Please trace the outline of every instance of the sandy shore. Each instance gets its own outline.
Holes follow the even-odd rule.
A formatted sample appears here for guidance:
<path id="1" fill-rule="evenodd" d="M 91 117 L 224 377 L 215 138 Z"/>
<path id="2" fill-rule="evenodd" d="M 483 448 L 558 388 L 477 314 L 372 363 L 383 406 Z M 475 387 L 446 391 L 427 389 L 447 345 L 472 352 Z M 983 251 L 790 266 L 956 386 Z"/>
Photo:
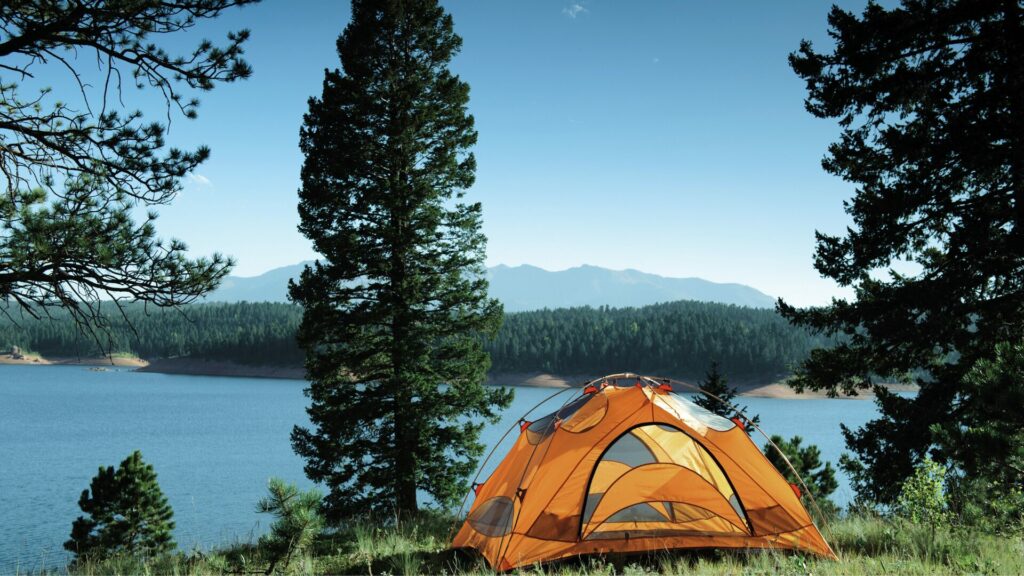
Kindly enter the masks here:
<path id="1" fill-rule="evenodd" d="M 61 357 L 48 358 L 33 354 L 24 355 L 20 358 L 15 358 L 9 353 L 0 354 L 0 365 L 73 365 L 102 367 L 106 366 L 134 368 L 138 371 L 173 374 L 298 379 L 304 379 L 304 370 L 300 367 L 252 366 L 229 362 L 209 361 L 187 358 L 160 359 L 149 361 L 135 357 L 122 356 L 106 357 L 65 358 Z"/>
<path id="2" fill-rule="evenodd" d="M 25 355 L 15 358 L 11 353 L 0 354 L 0 365 L 22 365 L 41 364 L 46 365 L 51 363 L 50 361 L 36 355 Z"/>
<path id="3" fill-rule="evenodd" d="M 485 384 L 492 386 L 503 386 L 507 387 L 524 386 L 551 388 L 563 388 L 577 386 L 593 378 L 586 376 L 555 375 L 546 373 L 490 373 Z"/>
<path id="4" fill-rule="evenodd" d="M 803 399 L 817 399 L 830 398 L 825 391 L 806 391 L 802 393 L 798 393 L 782 381 L 741 390 L 741 396 L 788 399 L 798 400 Z M 870 400 L 874 398 L 872 390 L 865 390 L 855 396 L 839 395 L 838 399 L 863 400 Z M 912 385 L 890 384 L 885 387 L 894 392 L 916 392 L 919 388 Z"/>
<path id="5" fill-rule="evenodd" d="M 148 362 L 140 358 L 124 356 L 72 358 L 68 357 L 46 358 L 38 355 L 30 354 L 15 359 L 10 353 L 0 354 L 0 364 L 17 365 L 70 365 L 93 366 L 106 366 L 138 368 L 147 366 Z"/>

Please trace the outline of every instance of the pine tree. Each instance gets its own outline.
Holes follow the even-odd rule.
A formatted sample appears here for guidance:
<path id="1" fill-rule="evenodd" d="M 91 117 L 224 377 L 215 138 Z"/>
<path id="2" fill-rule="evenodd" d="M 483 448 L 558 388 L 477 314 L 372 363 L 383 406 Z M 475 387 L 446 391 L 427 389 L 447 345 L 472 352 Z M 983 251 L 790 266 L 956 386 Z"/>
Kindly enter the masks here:
<path id="1" fill-rule="evenodd" d="M 79 557 L 101 558 L 120 553 L 131 555 L 153 556 L 172 550 L 175 546 L 171 533 L 174 527 L 173 512 L 157 482 L 157 476 L 152 466 L 143 462 L 141 452 L 135 450 L 115 470 L 112 466 L 100 467 L 98 473 L 91 481 L 90 488 L 83 491 L 78 504 L 85 516 L 80 516 L 72 525 L 71 539 L 64 543 L 64 548 Z"/>
<path id="2" fill-rule="evenodd" d="M 707 394 L 697 394 L 693 401 L 698 405 L 724 418 L 731 418 L 740 416 L 739 412 L 746 413 L 746 406 L 736 406 L 733 401 L 739 393 L 737 388 L 728 386 L 727 378 L 720 372 L 718 361 L 713 361 L 706 374 L 705 378 L 699 385 L 700 389 Z M 755 415 L 745 422 L 744 429 L 749 435 L 755 430 L 754 426 L 760 422 L 759 415 Z"/>
<path id="3" fill-rule="evenodd" d="M 272 514 L 276 518 L 270 528 L 270 533 L 260 538 L 260 546 L 270 554 L 270 562 L 265 574 L 273 574 L 278 569 L 286 573 L 292 559 L 312 545 L 323 528 L 323 519 L 320 513 L 322 496 L 318 490 L 301 491 L 293 484 L 288 484 L 280 478 L 271 478 L 268 483 L 268 495 L 258 502 L 257 507 L 258 512 Z"/>
<path id="4" fill-rule="evenodd" d="M 815 265 L 821 274 L 854 291 L 854 300 L 838 299 L 828 306 L 799 310 L 780 302 L 779 311 L 794 323 L 841 339 L 835 347 L 815 351 L 797 372 L 796 387 L 851 392 L 874 387 L 881 415 L 858 430 L 843 429 L 848 446 L 858 458 L 843 460 L 863 498 L 891 504 L 903 482 L 927 454 L 957 469 L 971 464 L 966 457 L 998 462 L 1003 456 L 993 444 L 968 435 L 938 435 L 937 429 L 962 427 L 987 410 L 985 398 L 973 395 L 964 377 L 978 361 L 995 358 L 998 344 L 1024 338 L 1024 57 L 1024 9 L 1018 1 L 906 0 L 891 9 L 870 2 L 860 17 L 835 6 L 828 17 L 835 49 L 820 54 L 806 40 L 790 58 L 794 71 L 807 82 L 807 109 L 818 118 L 837 118 L 843 131 L 822 163 L 826 170 L 857 186 L 855 196 L 845 207 L 854 224 L 841 236 L 818 234 Z M 893 378 L 916 383 L 921 389 L 915 397 L 901 397 L 876 384 Z M 1022 409 L 1019 405 L 1006 412 L 986 414 L 1006 423 L 992 429 L 1014 429 Z"/>
<path id="5" fill-rule="evenodd" d="M 290 285 L 290 297 L 305 308 L 298 339 L 306 354 L 311 428 L 295 428 L 292 438 L 295 451 L 306 459 L 306 475 L 329 488 L 324 510 L 330 520 L 373 510 L 413 514 L 418 510 L 417 491 L 423 490 L 442 506 L 468 491 L 466 480 L 481 453 L 479 417 L 491 419 L 512 400 L 510 391 L 482 387 L 489 361 L 480 337 L 495 334 L 503 318 L 500 303 L 487 297 L 480 204 L 462 200 L 474 180 L 475 160 L 469 150 L 478 137 L 467 109 L 469 87 L 446 68 L 461 45 L 450 18 L 434 0 L 354 0 L 351 21 L 339 39 L 338 50 L 343 70 L 327 71 L 321 98 L 311 98 L 299 142 L 305 156 L 300 193 L 300 228 L 323 258 L 303 271 L 299 282 Z"/>
<path id="6" fill-rule="evenodd" d="M 799 436 L 794 436 L 788 441 L 777 435 L 773 435 L 770 439 L 779 449 L 778 451 L 770 445 L 766 445 L 763 450 L 766 457 L 789 482 L 796 485 L 802 480 L 815 499 L 822 513 L 830 515 L 838 511 L 836 506 L 829 498 L 839 486 L 835 476 L 835 470 L 829 461 L 822 464 L 820 450 L 816 445 L 802 446 L 803 439 Z M 784 460 L 779 450 L 786 456 Z M 788 458 L 789 464 L 785 463 Z"/>

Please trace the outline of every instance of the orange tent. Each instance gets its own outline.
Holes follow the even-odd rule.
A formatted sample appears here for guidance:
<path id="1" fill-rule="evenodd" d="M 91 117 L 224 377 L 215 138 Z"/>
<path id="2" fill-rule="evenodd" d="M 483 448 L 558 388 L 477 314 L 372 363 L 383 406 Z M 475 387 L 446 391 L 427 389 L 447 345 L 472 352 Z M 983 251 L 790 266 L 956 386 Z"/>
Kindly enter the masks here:
<path id="1" fill-rule="evenodd" d="M 835 559 L 835 555 L 809 517 L 795 490 L 735 422 L 711 413 L 672 391 L 666 380 L 621 373 L 593 381 L 586 386 L 583 394 L 553 413 L 533 422 L 521 421 L 521 435 L 488 480 L 474 487 L 477 495 L 466 520 L 452 543 L 453 548 L 476 548 L 496 570 L 505 571 L 520 566 L 591 553 L 650 551 L 689 548 L 766 548 L 800 550 Z"/>

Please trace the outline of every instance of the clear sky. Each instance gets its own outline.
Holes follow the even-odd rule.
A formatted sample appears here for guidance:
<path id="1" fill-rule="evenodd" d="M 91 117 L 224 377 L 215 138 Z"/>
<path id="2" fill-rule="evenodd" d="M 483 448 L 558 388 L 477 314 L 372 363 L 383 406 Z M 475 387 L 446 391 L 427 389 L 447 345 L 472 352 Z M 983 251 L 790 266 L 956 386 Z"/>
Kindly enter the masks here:
<path id="1" fill-rule="evenodd" d="M 527 263 L 554 271 L 584 264 L 749 285 L 799 305 L 823 303 L 840 291 L 812 268 L 815 229 L 837 234 L 849 224 L 841 203 L 852 195 L 853 187 L 823 172 L 819 164 L 827 146 L 839 133 L 835 122 L 814 119 L 803 109 L 804 85 L 788 67 L 787 56 L 805 37 L 825 47 L 828 2 L 733 2 L 589 0 L 444 0 L 465 45 L 451 67 L 472 87 L 470 107 L 479 129 L 477 182 L 469 198 L 483 202 L 489 265 Z M 302 158 L 296 145 L 307 98 L 320 93 L 324 69 L 339 67 L 334 42 L 349 19 L 349 2 L 267 0 L 260 5 L 234 10 L 173 44 L 183 47 L 203 36 L 220 40 L 226 30 L 245 27 L 253 31 L 246 57 L 255 70 L 253 78 L 203 94 L 198 120 L 174 119 L 170 140 L 180 146 L 210 145 L 213 155 L 189 180 L 175 204 L 160 209 L 159 233 L 185 240 L 197 256 L 217 251 L 237 257 L 235 274 L 246 276 L 315 257 L 309 242 L 297 232 L 297 192 Z M 164 113 L 149 97 L 128 93 L 125 101 L 158 118 Z M 864 1 L 847 4 L 859 12 Z"/>

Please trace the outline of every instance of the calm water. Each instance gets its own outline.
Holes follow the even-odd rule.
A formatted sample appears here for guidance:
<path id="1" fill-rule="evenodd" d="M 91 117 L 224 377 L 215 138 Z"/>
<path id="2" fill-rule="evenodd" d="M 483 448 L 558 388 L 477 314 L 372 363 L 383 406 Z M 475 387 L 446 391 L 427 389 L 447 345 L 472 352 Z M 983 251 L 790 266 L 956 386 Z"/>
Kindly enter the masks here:
<path id="1" fill-rule="evenodd" d="M 0 573 L 62 564 L 67 559 L 61 545 L 69 535 L 71 523 L 79 514 L 76 501 L 100 465 L 116 465 L 133 450 L 141 449 L 146 461 L 154 465 L 161 486 L 175 512 L 177 543 L 183 549 L 200 548 L 237 540 L 248 541 L 265 532 L 268 518 L 255 512 L 256 501 L 264 494 L 267 480 L 274 475 L 307 488 L 313 485 L 303 476 L 301 460 L 290 451 L 289 435 L 294 424 L 306 424 L 304 383 L 299 381 L 166 375 L 123 371 L 94 372 L 79 366 L 0 366 Z M 785 400 L 744 398 L 751 414 L 760 414 L 764 431 L 788 437 L 797 433 L 821 448 L 824 458 L 835 462 L 844 449 L 838 423 L 859 426 L 876 414 L 873 402 L 857 400 Z M 515 403 L 501 422 L 484 430 L 489 449 L 521 415 L 554 391 L 546 389 L 517 388 Z M 852 498 L 844 477 L 835 499 L 842 503 Z M 565 392 L 550 402 L 553 408 L 575 392 Z M 503 454 L 501 446 L 487 468 L 492 469 Z"/>

